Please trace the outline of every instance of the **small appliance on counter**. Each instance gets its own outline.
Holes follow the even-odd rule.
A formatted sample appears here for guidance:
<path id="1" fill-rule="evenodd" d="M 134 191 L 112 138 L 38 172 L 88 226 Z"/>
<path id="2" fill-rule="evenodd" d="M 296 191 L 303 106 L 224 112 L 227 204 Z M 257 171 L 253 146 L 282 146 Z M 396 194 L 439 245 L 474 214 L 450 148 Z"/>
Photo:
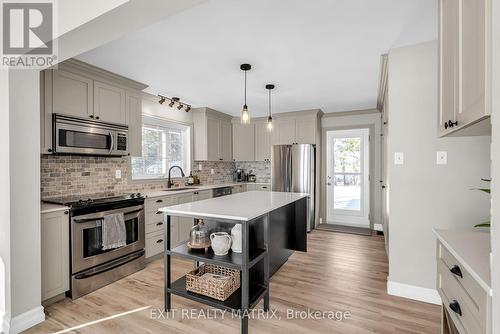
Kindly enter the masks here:
<path id="1" fill-rule="evenodd" d="M 233 174 L 233 181 L 236 182 L 247 182 L 248 178 L 248 174 L 242 169 L 236 169 Z"/>
<path id="2" fill-rule="evenodd" d="M 253 170 L 250 170 L 249 175 L 248 173 L 247 181 L 250 182 L 256 182 L 256 176 L 257 175 L 253 174 Z"/>
<path id="3" fill-rule="evenodd" d="M 190 237 L 189 241 L 187 245 L 189 249 L 204 249 L 207 251 L 211 244 L 209 228 L 205 225 L 203 220 L 199 218 L 197 225 L 193 226 L 190 231 Z"/>

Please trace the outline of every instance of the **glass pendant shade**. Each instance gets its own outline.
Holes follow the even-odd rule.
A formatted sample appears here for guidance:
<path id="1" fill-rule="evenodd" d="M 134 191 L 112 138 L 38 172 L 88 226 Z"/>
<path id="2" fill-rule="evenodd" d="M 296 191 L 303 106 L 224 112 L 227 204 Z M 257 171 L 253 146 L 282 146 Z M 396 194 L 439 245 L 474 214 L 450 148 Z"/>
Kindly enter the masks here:
<path id="1" fill-rule="evenodd" d="M 273 122 L 272 117 L 268 117 L 267 125 L 267 129 L 270 133 L 273 129 Z"/>
<path id="2" fill-rule="evenodd" d="M 240 120 L 242 124 L 249 124 L 250 122 L 250 116 L 247 105 L 244 105 L 243 109 L 242 110 Z"/>

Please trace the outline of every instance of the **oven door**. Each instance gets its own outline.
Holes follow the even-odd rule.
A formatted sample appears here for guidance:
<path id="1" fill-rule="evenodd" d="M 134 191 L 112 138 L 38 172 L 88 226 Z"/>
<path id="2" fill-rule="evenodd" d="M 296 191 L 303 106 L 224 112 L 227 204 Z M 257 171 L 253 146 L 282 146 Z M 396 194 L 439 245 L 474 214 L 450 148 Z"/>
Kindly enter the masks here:
<path id="1" fill-rule="evenodd" d="M 84 270 L 107 262 L 129 254 L 138 250 L 144 249 L 145 245 L 145 232 L 144 209 L 142 205 L 130 207 L 72 217 L 71 223 L 72 233 L 72 275 Z M 102 250 L 102 221 L 105 215 L 123 212 L 126 226 L 126 246 L 121 247 L 109 250 Z"/>

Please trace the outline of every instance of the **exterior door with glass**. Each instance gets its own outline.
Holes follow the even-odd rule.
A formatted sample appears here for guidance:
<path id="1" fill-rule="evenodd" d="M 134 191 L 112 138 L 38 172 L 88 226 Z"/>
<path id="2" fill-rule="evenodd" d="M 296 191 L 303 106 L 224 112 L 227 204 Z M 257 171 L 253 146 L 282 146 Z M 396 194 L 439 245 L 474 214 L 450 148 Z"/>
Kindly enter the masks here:
<path id="1" fill-rule="evenodd" d="M 351 130 L 337 130 L 327 131 L 327 177 L 326 181 L 327 189 L 327 223 L 348 226 L 370 228 L 369 213 L 370 213 L 369 160 L 369 129 L 353 129 Z"/>

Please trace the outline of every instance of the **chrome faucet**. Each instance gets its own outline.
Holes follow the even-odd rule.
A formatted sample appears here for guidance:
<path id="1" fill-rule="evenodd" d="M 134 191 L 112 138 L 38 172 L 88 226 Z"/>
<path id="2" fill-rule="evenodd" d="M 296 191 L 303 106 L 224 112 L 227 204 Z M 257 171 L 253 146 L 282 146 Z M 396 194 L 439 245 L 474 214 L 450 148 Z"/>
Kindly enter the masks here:
<path id="1" fill-rule="evenodd" d="M 174 168 L 178 168 L 181 172 L 181 176 L 184 177 L 185 177 L 185 175 L 181 167 L 177 165 L 173 165 L 175 166 L 170 167 L 168 173 L 167 188 L 171 188 L 174 183 L 171 180 L 171 170 Z"/>

